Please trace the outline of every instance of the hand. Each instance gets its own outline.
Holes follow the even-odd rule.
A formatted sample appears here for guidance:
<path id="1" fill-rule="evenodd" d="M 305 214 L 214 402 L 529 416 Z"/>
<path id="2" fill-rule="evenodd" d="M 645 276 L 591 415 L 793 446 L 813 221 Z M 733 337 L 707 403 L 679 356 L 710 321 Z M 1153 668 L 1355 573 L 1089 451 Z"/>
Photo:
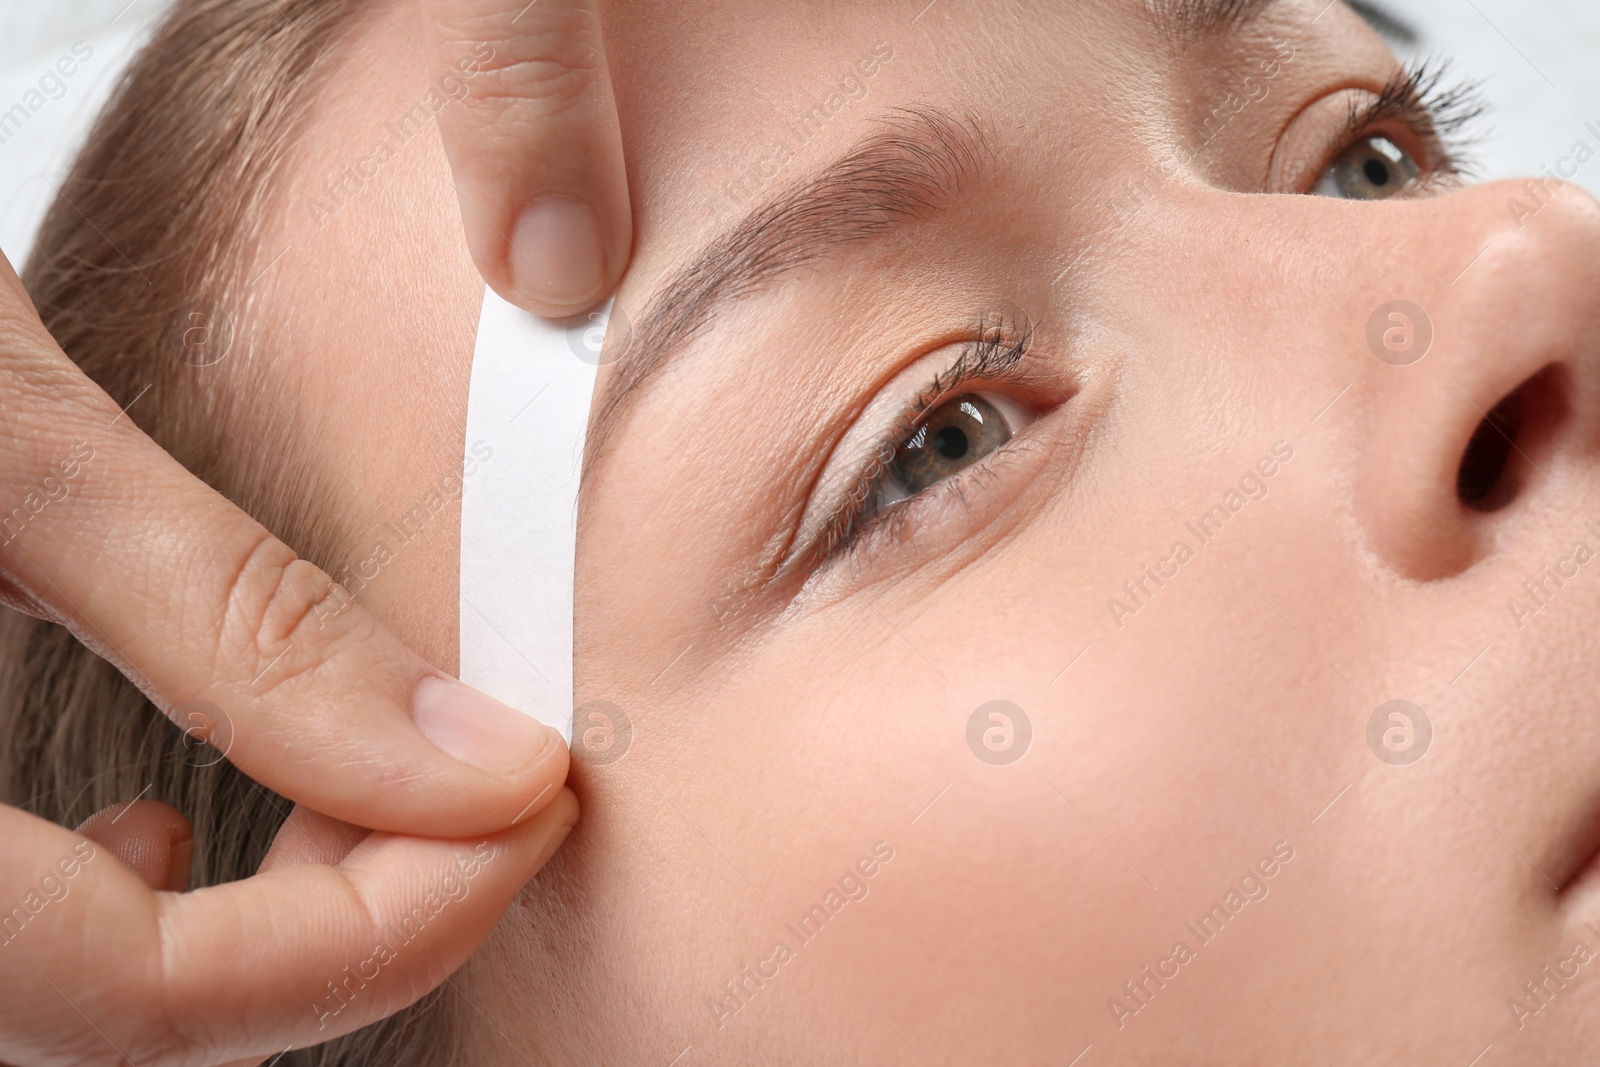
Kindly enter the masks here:
<path id="1" fill-rule="evenodd" d="M 119 668 L 186 729 L 205 734 L 245 773 L 301 805 L 261 872 L 245 881 L 184 893 L 188 822 L 166 806 L 142 802 L 91 818 L 81 835 L 8 807 L 0 807 L 0 1061 L 29 1064 L 220 1063 L 325 1041 L 394 1012 L 444 980 L 485 937 L 515 893 L 551 855 L 578 815 L 565 781 L 569 754 L 557 733 L 438 674 L 331 581 L 154 445 L 52 342 L 9 263 L 0 255 L 0 407 L 9 423 L 0 437 L 0 512 L 58 482 L 62 464 L 78 464 L 71 494 L 52 496 L 21 530 L 0 537 L 0 599 L 61 624 Z M 328 998 L 348 968 L 365 983 L 348 1003 Z"/>
<path id="2" fill-rule="evenodd" d="M 488 284 L 506 300 L 549 317 L 579 314 L 611 293 L 626 266 L 632 246 L 632 222 L 618 117 L 594 0 L 421 0 L 433 64 L 471 74 L 464 101 L 438 114 L 444 145 L 454 173 L 470 252 Z"/>

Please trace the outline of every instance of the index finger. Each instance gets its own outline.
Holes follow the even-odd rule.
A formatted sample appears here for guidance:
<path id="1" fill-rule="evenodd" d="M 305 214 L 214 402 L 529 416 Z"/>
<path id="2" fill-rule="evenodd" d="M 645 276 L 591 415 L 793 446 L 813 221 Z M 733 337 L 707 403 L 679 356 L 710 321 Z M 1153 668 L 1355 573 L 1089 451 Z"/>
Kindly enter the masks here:
<path id="1" fill-rule="evenodd" d="M 632 244 L 632 221 L 618 116 L 596 2 L 587 0 L 421 0 L 430 56 L 437 68 L 459 72 L 468 89 L 460 104 L 439 113 L 438 120 L 460 198 L 465 231 L 473 258 L 488 284 L 507 300 L 543 315 L 578 314 L 611 293 L 627 264 Z"/>

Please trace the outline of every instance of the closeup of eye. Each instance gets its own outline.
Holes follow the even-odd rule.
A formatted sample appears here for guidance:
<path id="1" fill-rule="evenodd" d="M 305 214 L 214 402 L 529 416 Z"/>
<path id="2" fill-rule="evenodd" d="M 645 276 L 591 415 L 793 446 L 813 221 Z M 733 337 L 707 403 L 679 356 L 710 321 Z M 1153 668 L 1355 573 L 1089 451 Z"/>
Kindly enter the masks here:
<path id="1" fill-rule="evenodd" d="M 1476 172 L 1471 150 L 1478 140 L 1477 124 L 1484 111 L 1477 83 L 1451 79 L 1448 61 L 1426 59 L 1398 72 L 1378 90 L 1347 88 L 1328 95 L 1304 109 L 1282 134 L 1268 184 L 1276 191 L 1304 193 L 1337 199 L 1368 202 L 1422 194 L 1453 187 Z"/>
<path id="2" fill-rule="evenodd" d="M 1032 352 L 1031 329 L 1007 316 L 986 316 L 972 339 L 961 344 L 952 363 L 947 345 L 905 372 L 906 382 L 887 391 L 892 397 L 876 415 L 857 424 L 855 441 L 838 452 L 837 471 L 821 473 L 812 503 L 801 516 L 786 566 L 809 572 L 842 557 L 874 554 L 878 545 L 949 545 L 982 525 L 1015 496 L 1027 479 L 1018 475 L 1034 452 L 1025 431 L 1069 397 Z"/>
<path id="3" fill-rule="evenodd" d="M 1411 186 L 1421 173 L 1421 167 L 1409 154 L 1386 137 L 1374 135 L 1362 138 L 1341 152 L 1319 179 L 1312 193 L 1318 195 L 1353 200 L 1379 200 L 1391 197 Z"/>
<path id="4" fill-rule="evenodd" d="M 997 395 L 973 392 L 950 399 L 931 411 L 912 433 L 897 446 L 874 493 L 876 507 L 881 508 L 917 494 L 975 464 L 1007 443 L 1026 424 L 1027 416 L 1011 402 Z"/>

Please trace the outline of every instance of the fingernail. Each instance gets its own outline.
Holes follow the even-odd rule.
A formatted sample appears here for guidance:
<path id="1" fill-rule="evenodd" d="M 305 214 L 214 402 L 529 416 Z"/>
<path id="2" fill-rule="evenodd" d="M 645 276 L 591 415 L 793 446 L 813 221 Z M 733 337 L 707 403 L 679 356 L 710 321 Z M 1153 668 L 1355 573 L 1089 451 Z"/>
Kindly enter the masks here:
<path id="1" fill-rule="evenodd" d="M 598 218 L 588 205 L 566 197 L 550 196 L 535 201 L 524 210 L 515 224 L 511 239 L 511 272 L 520 290 L 553 303 L 576 305 L 597 297 L 604 282 L 604 253 Z"/>
<path id="2" fill-rule="evenodd" d="M 437 747 L 457 760 L 498 775 L 515 771 L 540 757 L 556 733 L 534 719 L 486 695 L 450 679 L 428 676 L 419 681 L 413 695 L 413 719 L 418 729 Z"/>
<path id="3" fill-rule="evenodd" d="M 170 860 L 167 890 L 174 892 L 186 892 L 190 884 L 193 861 L 194 845 L 193 836 L 184 840 L 172 842 L 170 846 Z"/>

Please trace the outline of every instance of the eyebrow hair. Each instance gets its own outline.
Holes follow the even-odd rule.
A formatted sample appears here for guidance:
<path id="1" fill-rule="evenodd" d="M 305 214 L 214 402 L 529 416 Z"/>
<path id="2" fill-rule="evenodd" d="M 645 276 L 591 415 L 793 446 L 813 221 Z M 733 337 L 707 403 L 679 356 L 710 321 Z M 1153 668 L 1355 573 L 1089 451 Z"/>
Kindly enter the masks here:
<path id="1" fill-rule="evenodd" d="M 1280 0 L 1146 0 L 1146 10 L 1162 38 L 1179 49 L 1236 31 L 1277 4 Z"/>
<path id="2" fill-rule="evenodd" d="M 597 404 L 583 464 L 585 472 L 597 462 L 630 401 L 685 345 L 705 329 L 719 309 L 755 293 L 785 273 L 815 264 L 848 245 L 882 239 L 904 224 L 930 217 L 992 158 L 987 141 L 977 121 L 932 108 L 896 111 L 875 131 L 810 177 L 754 208 L 730 229 L 704 246 L 689 264 L 675 272 L 648 303 L 637 324 L 625 338 L 618 371 Z"/>
<path id="3" fill-rule="evenodd" d="M 1346 5 L 1358 15 L 1393 48 L 1416 48 L 1421 42 L 1421 35 L 1415 26 L 1381 5 L 1367 0 L 1345 0 Z"/>

